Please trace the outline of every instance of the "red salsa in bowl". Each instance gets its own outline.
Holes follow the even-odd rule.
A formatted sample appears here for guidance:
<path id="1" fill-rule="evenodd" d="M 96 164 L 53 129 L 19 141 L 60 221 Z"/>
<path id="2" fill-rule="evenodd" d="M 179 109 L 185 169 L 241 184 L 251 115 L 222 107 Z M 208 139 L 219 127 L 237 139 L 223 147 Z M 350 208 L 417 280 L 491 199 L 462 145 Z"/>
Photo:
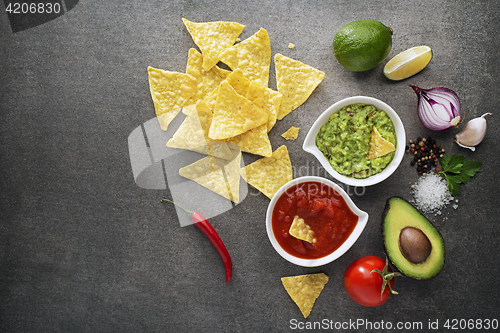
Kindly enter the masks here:
<path id="1" fill-rule="evenodd" d="M 328 264 L 343 255 L 357 240 L 366 226 L 368 219 L 368 214 L 358 208 L 347 194 L 339 185 L 328 179 L 316 176 L 304 176 L 295 179 L 282 186 L 271 199 L 266 216 L 266 228 L 269 239 L 275 250 L 285 259 L 299 266 L 312 267 Z"/>
<path id="2" fill-rule="evenodd" d="M 289 188 L 279 197 L 274 207 L 272 218 L 272 227 L 274 235 L 278 243 L 285 251 L 294 256 L 305 259 L 316 259 L 327 256 L 339 248 L 348 238 L 356 227 L 358 220 L 358 216 L 354 214 L 342 196 L 335 189 L 325 184 L 313 181 L 296 184 Z M 301 217 L 314 233 L 317 240 L 313 243 L 296 238 L 288 233 L 295 216 Z"/>

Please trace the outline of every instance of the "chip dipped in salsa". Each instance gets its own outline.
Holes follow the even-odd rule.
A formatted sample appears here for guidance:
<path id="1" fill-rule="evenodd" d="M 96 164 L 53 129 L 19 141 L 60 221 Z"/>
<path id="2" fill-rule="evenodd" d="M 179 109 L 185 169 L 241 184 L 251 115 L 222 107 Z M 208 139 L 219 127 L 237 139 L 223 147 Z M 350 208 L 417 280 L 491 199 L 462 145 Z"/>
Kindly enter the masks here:
<path id="1" fill-rule="evenodd" d="M 344 243 L 354 230 L 358 222 L 358 216 L 354 214 L 342 196 L 334 188 L 319 182 L 310 181 L 297 184 L 286 190 L 277 200 L 272 215 L 272 228 L 276 240 L 285 251 L 294 256 L 305 259 L 316 259 L 324 257 L 332 253 Z M 316 241 L 312 243 L 296 238 L 290 234 L 289 230 L 296 215 L 304 221 L 314 233 Z"/>

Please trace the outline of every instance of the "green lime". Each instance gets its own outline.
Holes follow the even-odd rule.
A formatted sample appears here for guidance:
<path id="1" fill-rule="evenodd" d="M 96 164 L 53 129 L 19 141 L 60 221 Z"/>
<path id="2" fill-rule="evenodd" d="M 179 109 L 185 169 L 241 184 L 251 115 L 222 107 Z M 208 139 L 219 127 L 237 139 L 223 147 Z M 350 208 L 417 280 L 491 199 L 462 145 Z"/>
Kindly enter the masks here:
<path id="1" fill-rule="evenodd" d="M 336 34 L 333 40 L 333 48 L 335 56 L 341 65 L 347 69 L 353 71 L 366 71 L 375 67 L 385 60 L 391 51 L 392 43 L 392 29 L 375 20 L 358 20 L 347 24 L 340 29 Z"/>

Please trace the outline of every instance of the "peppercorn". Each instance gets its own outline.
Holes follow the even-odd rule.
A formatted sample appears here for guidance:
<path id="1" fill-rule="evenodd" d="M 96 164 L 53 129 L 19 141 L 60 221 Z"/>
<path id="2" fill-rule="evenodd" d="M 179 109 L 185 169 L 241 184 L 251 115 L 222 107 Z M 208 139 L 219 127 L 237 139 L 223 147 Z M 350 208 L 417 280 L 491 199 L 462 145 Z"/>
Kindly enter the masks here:
<path id="1" fill-rule="evenodd" d="M 439 168 L 437 166 L 439 161 L 438 158 L 443 156 L 445 151 L 442 147 L 438 146 L 435 140 L 430 137 L 419 137 L 415 140 L 411 139 L 406 147 L 406 151 L 413 153 L 413 157 L 409 164 L 412 166 L 416 166 L 417 171 L 419 175 L 425 175 L 436 170 L 435 172 L 439 172 Z"/>

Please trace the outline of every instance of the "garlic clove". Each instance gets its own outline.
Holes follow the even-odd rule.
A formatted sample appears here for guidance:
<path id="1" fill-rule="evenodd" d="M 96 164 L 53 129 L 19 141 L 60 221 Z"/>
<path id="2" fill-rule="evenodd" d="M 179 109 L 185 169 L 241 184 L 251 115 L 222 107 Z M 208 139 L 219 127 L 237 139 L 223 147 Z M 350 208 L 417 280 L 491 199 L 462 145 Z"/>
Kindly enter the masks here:
<path id="1" fill-rule="evenodd" d="M 487 125 L 485 117 L 487 115 L 491 115 L 491 113 L 486 113 L 479 117 L 475 118 L 469 121 L 459 133 L 455 136 L 457 144 L 462 147 L 472 149 L 470 150 L 475 151 L 475 146 L 482 142 L 486 134 Z"/>

